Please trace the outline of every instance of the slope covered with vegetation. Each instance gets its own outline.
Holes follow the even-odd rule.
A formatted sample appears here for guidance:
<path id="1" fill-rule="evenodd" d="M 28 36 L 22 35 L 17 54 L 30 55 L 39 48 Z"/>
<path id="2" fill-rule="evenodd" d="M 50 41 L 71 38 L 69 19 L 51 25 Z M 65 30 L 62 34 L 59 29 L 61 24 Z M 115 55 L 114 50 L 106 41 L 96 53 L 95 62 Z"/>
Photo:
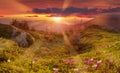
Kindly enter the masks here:
<path id="1" fill-rule="evenodd" d="M 55 33 L 40 31 L 42 32 L 35 31 L 31 31 L 27 30 L 23 31 L 25 32 L 33 38 L 34 38 L 34 42 L 31 46 L 23 48 L 18 46 L 20 45 L 15 41 L 12 39 L 11 41 L 11 37 L 13 33 L 13 31 L 15 27 L 7 25 L 1 25 L 0 28 L 0 36 L 1 34 L 0 41 L 0 73 L 119 73 L 120 71 L 120 33 L 116 32 L 113 31 L 115 30 L 110 30 L 99 27 L 101 26 L 95 25 L 91 25 L 86 28 L 82 29 L 82 27 L 79 28 L 79 27 L 70 31 L 67 31 L 60 34 L 61 33 Z M 16 28 L 16 29 L 20 32 L 14 36 L 18 36 L 23 30 Z M 26 38 L 29 39 L 31 38 Z"/>
<path id="2" fill-rule="evenodd" d="M 83 31 L 76 34 L 80 34 L 77 37 L 68 33 L 67 36 L 68 36 L 73 49 L 77 52 L 73 55 L 71 52 L 71 47 L 65 43 L 63 36 L 63 35 L 53 33 L 37 32 L 29 31 L 30 34 L 35 38 L 35 42 L 30 47 L 26 48 L 22 48 L 17 45 L 14 41 L 3 38 L 0 38 L 0 73 L 71 73 L 69 72 L 74 73 L 119 73 L 120 71 L 120 33 L 115 32 L 103 29 L 97 26 L 91 26 L 89 27 Z"/>
<path id="3" fill-rule="evenodd" d="M 81 35 L 82 37 L 80 43 L 88 43 L 92 45 L 90 48 L 86 48 L 86 51 L 80 54 L 73 58 L 77 61 L 76 62 L 77 66 L 80 71 L 80 72 L 85 73 L 119 73 L 120 71 L 120 53 L 119 55 L 120 51 L 120 33 L 114 32 L 109 30 L 101 29 L 100 27 L 96 26 L 92 26 L 90 27 L 84 31 Z"/>

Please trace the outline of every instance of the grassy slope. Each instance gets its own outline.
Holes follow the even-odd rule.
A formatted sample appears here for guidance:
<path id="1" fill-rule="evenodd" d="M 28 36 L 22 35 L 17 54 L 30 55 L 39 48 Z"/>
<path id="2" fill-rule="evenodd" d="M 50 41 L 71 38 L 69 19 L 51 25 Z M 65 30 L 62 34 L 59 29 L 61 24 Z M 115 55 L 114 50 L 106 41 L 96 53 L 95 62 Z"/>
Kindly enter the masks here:
<path id="1" fill-rule="evenodd" d="M 87 52 L 80 54 L 74 58 L 78 61 L 79 61 L 79 66 L 77 61 L 78 68 L 80 69 L 80 72 L 85 73 L 83 72 L 88 73 L 92 73 L 90 72 L 95 73 L 117 73 L 120 69 L 119 70 L 120 64 L 120 53 L 119 55 L 120 51 L 120 34 L 118 33 L 107 31 L 99 28 L 95 28 L 91 27 L 92 28 L 89 28 L 82 33 L 82 38 L 81 43 L 88 43 L 92 44 L 93 47 L 88 49 L 92 49 L 89 51 L 85 51 Z M 102 61 L 101 64 L 98 68 L 93 68 L 92 66 L 97 62 L 95 61 L 100 61 L 100 60 Z M 87 64 L 85 63 L 86 59 L 88 60 L 93 58 L 94 59 L 96 60 L 94 60 L 95 62 L 91 64 Z"/>
<path id="2" fill-rule="evenodd" d="M 53 68 L 58 68 L 60 73 L 66 73 L 70 72 L 75 73 L 74 69 L 77 68 L 79 69 L 79 72 L 84 73 L 116 73 L 119 71 L 120 59 L 120 35 L 119 33 L 111 32 L 98 28 L 91 27 L 87 29 L 81 34 L 81 39 L 79 43 L 85 44 L 88 43 L 92 45 L 92 46 L 88 48 L 84 47 L 86 48 L 80 53 L 75 56 L 73 56 L 70 54 L 69 47 L 65 45 L 62 37 L 57 35 L 51 35 L 50 38 L 49 42 L 47 37 L 46 39 L 46 34 L 39 34 L 32 32 L 30 33 L 32 34 L 37 38 L 35 43 L 30 47 L 23 50 L 23 49 L 18 47 L 17 45 L 12 45 L 16 43 L 13 43 L 7 41 L 10 41 L 2 38 L 0 40 L 3 40 L 4 40 L 4 43 L 1 41 L 0 42 L 0 47 L 2 50 L 0 51 L 0 55 L 4 57 L 1 57 L 0 60 L 4 60 L 0 62 L 0 73 L 6 72 L 9 73 L 9 72 L 16 73 L 29 73 L 27 72 L 36 73 L 54 73 Z M 98 61 L 103 61 L 99 64 L 101 65 L 97 68 L 91 67 Z M 74 60 L 74 63 L 70 64 L 65 64 L 67 63 L 62 60 L 70 60 L 70 59 Z M 95 61 L 90 64 L 87 64 L 86 61 L 87 60 L 91 59 L 92 57 L 94 60 Z M 6 43 L 6 41 L 8 47 L 1 47 L 2 44 Z M 4 56 L 3 49 L 4 51 L 5 49 L 6 54 L 9 54 L 9 56 L 7 55 Z M 9 62 L 5 62 L 9 59 L 11 60 L 10 64 Z M 35 58 L 40 59 L 36 61 L 35 60 Z M 31 63 L 34 61 L 36 63 Z M 4 58 L 5 56 L 5 60 Z"/>

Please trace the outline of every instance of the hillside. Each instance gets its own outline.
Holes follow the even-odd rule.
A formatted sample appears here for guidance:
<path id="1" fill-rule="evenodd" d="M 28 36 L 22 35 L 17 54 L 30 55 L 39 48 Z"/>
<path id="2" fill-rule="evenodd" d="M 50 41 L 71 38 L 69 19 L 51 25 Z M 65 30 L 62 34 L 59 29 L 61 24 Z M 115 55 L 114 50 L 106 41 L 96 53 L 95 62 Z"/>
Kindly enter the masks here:
<path id="1" fill-rule="evenodd" d="M 33 37 L 34 37 L 34 43 L 30 46 L 25 48 L 19 47 L 15 41 L 11 40 L 11 35 L 10 35 L 13 32 L 14 27 L 6 25 L 1 25 L 2 31 L 0 28 L 0 33 L 2 36 L 0 39 L 0 73 L 120 73 L 120 33 L 110 29 L 103 29 L 101 26 L 97 25 L 91 25 L 92 24 L 91 22 L 90 26 L 84 27 L 85 29 L 81 31 L 81 27 L 75 27 L 73 32 L 72 30 L 64 32 L 61 34 L 47 32 L 41 31 L 42 32 L 32 31 L 27 31 L 25 32 Z M 19 33 L 23 32 L 23 30 L 17 29 L 19 32 Z M 1 32 L 4 32 L 8 34 L 10 34 L 9 35 L 6 35 Z M 8 29 L 3 29 L 3 26 L 6 28 Z"/>
<path id="2" fill-rule="evenodd" d="M 102 14 L 104 15 L 99 15 L 94 17 L 94 19 L 93 19 L 90 21 L 86 22 L 88 23 L 84 23 L 89 25 L 87 26 L 92 25 L 98 25 L 102 27 L 102 28 L 109 29 L 116 31 L 120 31 L 120 14 Z"/>
<path id="3" fill-rule="evenodd" d="M 119 55 L 120 51 L 120 33 L 117 33 L 106 30 L 104 30 L 99 27 L 98 27 L 91 26 L 85 30 L 81 35 L 81 39 L 80 43 L 86 44 L 85 43 L 91 44 L 91 46 L 87 48 L 86 48 L 87 46 L 82 47 L 85 48 L 82 52 L 82 54 L 79 54 L 79 55 L 75 57 L 76 63 L 80 71 L 80 72 L 85 73 L 83 72 L 88 73 L 92 73 L 90 72 L 95 73 L 119 73 L 120 71 L 120 53 Z"/>

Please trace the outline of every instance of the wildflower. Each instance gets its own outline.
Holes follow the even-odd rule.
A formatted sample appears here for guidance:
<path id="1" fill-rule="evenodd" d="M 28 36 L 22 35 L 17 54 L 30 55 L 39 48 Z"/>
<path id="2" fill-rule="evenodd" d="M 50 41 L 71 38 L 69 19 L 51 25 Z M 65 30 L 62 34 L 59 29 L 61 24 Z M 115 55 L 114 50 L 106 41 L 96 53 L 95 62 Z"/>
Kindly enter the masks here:
<path id="1" fill-rule="evenodd" d="M 97 64 L 95 64 L 91 67 L 98 68 L 100 66 Z"/>
<path id="2" fill-rule="evenodd" d="M 34 58 L 34 61 L 39 61 L 41 59 L 37 58 Z"/>
<path id="3" fill-rule="evenodd" d="M 58 70 L 55 70 L 54 73 L 58 73 Z"/>
<path id="4" fill-rule="evenodd" d="M 86 66 L 85 71 L 89 71 L 89 67 L 87 67 Z"/>
<path id="5" fill-rule="evenodd" d="M 7 62 L 11 62 L 10 58 L 9 60 L 8 58 Z"/>
<path id="6" fill-rule="evenodd" d="M 72 64 L 74 62 L 71 58 L 71 60 L 65 60 L 63 61 L 67 64 Z"/>
<path id="7" fill-rule="evenodd" d="M 88 59 L 86 63 L 88 64 L 92 64 L 94 62 L 94 58 L 91 58 L 89 61 Z"/>
<path id="8" fill-rule="evenodd" d="M 60 70 L 57 68 L 53 68 L 53 70 Z"/>
<path id="9" fill-rule="evenodd" d="M 110 60 L 109 63 L 112 64 L 113 64 L 113 60 Z"/>
<path id="10" fill-rule="evenodd" d="M 78 68 L 76 68 L 72 70 L 76 71 L 80 71 L 79 70 Z"/>
<path id="11" fill-rule="evenodd" d="M 32 64 L 36 63 L 34 62 L 36 61 L 32 61 Z"/>
<path id="12" fill-rule="evenodd" d="M 58 68 L 53 68 L 54 72 L 54 73 L 58 73 L 59 68 L 58 70 Z"/>
<path id="13" fill-rule="evenodd" d="M 98 68 L 99 67 L 102 61 L 103 60 L 98 60 L 100 61 L 96 61 L 98 62 L 91 67 Z"/>
<path id="14" fill-rule="evenodd" d="M 100 64 L 102 61 L 103 60 L 99 60 L 98 62 L 97 60 L 97 64 Z"/>
<path id="15" fill-rule="evenodd" d="M 91 58 L 90 61 L 94 61 L 94 58 Z"/>

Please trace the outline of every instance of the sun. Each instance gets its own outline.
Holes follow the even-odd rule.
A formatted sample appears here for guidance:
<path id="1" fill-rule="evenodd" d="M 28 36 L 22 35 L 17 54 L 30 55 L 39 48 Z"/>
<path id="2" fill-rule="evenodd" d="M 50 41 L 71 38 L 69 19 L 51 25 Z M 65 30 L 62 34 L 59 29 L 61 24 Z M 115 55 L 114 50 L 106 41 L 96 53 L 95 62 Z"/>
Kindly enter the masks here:
<path id="1" fill-rule="evenodd" d="M 53 20 L 57 22 L 61 22 L 62 18 L 60 17 L 53 17 Z"/>

